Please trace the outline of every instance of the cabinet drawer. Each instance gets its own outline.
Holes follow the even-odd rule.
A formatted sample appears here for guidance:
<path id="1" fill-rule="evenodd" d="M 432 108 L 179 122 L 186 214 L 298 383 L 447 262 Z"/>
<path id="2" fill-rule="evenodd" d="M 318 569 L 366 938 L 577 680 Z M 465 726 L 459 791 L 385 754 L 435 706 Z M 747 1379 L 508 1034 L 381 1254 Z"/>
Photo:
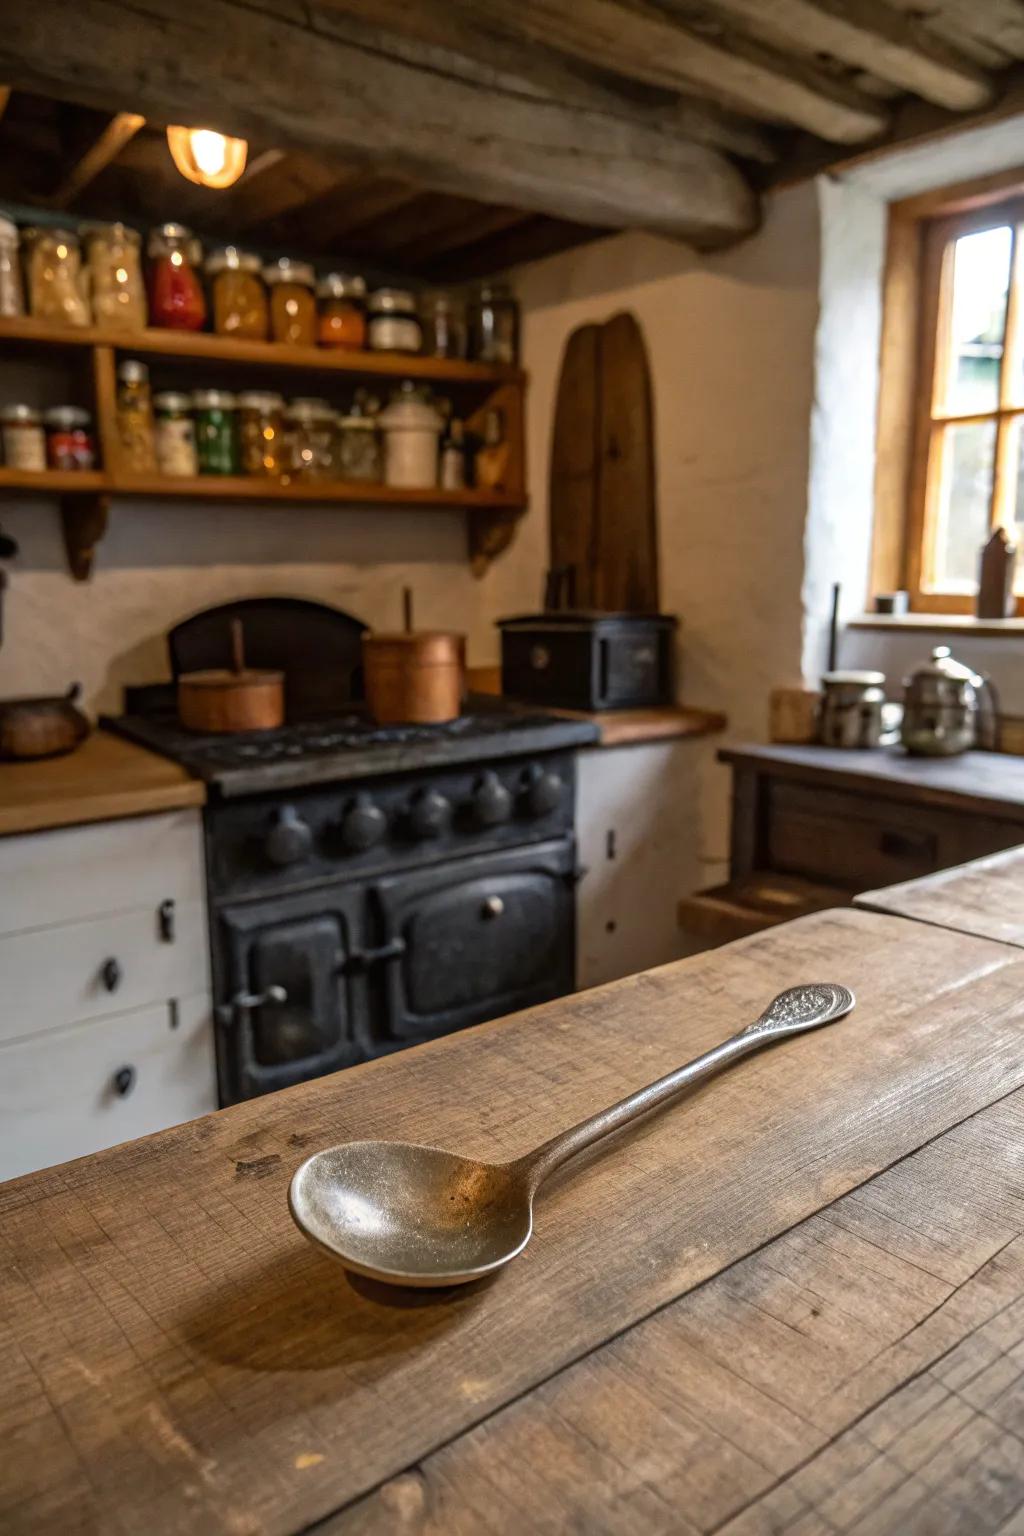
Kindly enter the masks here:
<path id="1" fill-rule="evenodd" d="M 141 909 L 52 928 L 41 928 L 0 938 L 0 1041 L 23 1037 L 80 1021 L 208 990 L 208 950 L 203 903 L 194 901 L 175 906 L 173 942 L 161 938 L 158 909 Z M 107 965 L 116 966 L 116 973 L 104 974 Z"/>
<path id="2" fill-rule="evenodd" d="M 166 1003 L 53 1031 L 47 1035 L 0 1046 L 0 1179 L 6 1179 L 159 1130 L 217 1108 L 217 1098 L 209 997 L 203 996 L 180 999 L 176 1012 Z M 118 1093 L 115 1076 L 130 1068 L 133 1075 L 127 1093 Z"/>
<path id="3" fill-rule="evenodd" d="M 168 897 L 182 903 L 203 900 L 204 884 L 201 819 L 197 810 L 183 811 L 0 838 L 0 935 L 43 925 L 74 921 L 104 913 L 156 905 Z"/>
<path id="4" fill-rule="evenodd" d="M 1021 826 L 963 812 L 868 797 L 843 791 L 772 780 L 767 788 L 766 863 L 771 869 L 860 891 L 914 878 L 1021 842 Z"/>

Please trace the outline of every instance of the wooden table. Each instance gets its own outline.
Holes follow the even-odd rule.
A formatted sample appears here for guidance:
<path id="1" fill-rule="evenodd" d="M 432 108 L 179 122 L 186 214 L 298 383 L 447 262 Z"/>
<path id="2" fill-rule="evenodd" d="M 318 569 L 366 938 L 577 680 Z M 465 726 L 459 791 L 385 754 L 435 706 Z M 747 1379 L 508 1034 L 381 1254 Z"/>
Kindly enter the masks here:
<path id="1" fill-rule="evenodd" d="M 1024 958 L 1016 948 L 898 918 L 850 909 L 812 916 L 719 950 L 0 1186 L 0 1528 L 5 1532 L 225 1533 L 387 1533 L 671 1533 L 1019 1536 L 1024 1502 Z M 779 988 L 816 976 L 853 985 L 859 1006 L 847 1021 L 762 1052 L 587 1160 L 544 1192 L 529 1250 L 496 1280 L 447 1294 L 405 1293 L 350 1279 L 292 1228 L 284 1200 L 290 1173 L 308 1150 L 345 1137 L 388 1135 L 435 1141 L 474 1155 L 512 1156 L 746 1023 Z"/>
<path id="2" fill-rule="evenodd" d="M 931 875 L 864 893 L 856 898 L 856 905 L 929 923 L 1024 948 L 1024 847 L 1017 847 Z"/>

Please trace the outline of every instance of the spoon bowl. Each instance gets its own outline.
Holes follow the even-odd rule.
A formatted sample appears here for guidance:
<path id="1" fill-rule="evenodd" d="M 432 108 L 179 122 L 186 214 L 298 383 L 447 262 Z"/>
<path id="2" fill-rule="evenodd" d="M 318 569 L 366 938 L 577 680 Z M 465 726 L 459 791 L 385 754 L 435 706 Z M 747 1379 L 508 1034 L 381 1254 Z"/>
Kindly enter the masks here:
<path id="1" fill-rule="evenodd" d="M 788 989 L 777 996 L 751 1025 L 689 1063 L 555 1137 L 511 1164 L 489 1164 L 431 1147 L 391 1141 L 359 1141 L 337 1145 L 311 1156 L 299 1167 L 289 1188 L 291 1216 L 305 1236 L 354 1272 L 378 1280 L 411 1287 L 442 1287 L 471 1282 L 499 1269 L 523 1250 L 532 1234 L 534 1196 L 542 1181 L 556 1168 L 594 1142 L 677 1097 L 684 1090 L 738 1058 L 756 1051 L 774 1040 L 836 1021 L 854 1008 L 853 993 L 836 983 L 818 983 Z"/>
<path id="2" fill-rule="evenodd" d="M 518 1165 L 495 1165 L 468 1159 L 439 1149 L 399 1142 L 361 1141 L 337 1146 L 311 1156 L 297 1170 L 288 1193 L 292 1216 L 305 1235 L 356 1273 L 414 1287 L 439 1287 L 465 1283 L 487 1275 L 520 1253 L 532 1233 L 532 1190 Z"/>

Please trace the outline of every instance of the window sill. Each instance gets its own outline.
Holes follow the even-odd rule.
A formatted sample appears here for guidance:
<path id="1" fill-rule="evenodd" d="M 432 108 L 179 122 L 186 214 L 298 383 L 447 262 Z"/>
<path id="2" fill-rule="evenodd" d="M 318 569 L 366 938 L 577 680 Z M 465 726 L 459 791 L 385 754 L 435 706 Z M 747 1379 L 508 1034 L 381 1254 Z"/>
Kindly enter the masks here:
<path id="1" fill-rule="evenodd" d="M 972 615 L 958 614 L 936 614 L 916 612 L 903 615 L 868 614 L 846 621 L 845 627 L 856 630 L 901 632 L 952 633 L 988 638 L 999 637 L 1024 639 L 1024 617 L 1001 619 L 980 619 Z"/>

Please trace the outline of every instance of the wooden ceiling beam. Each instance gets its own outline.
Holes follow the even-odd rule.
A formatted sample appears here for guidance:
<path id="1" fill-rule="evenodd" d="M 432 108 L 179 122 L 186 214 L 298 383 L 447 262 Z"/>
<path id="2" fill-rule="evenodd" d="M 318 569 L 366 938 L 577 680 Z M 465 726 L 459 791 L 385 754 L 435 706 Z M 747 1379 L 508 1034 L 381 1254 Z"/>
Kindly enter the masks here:
<path id="1" fill-rule="evenodd" d="M 940 106 L 960 111 L 982 108 L 994 97 L 994 86 L 987 76 L 926 31 L 920 23 L 895 10 L 886 0 L 714 0 L 714 11 L 769 32 L 781 42 L 829 54 Z"/>
<path id="2" fill-rule="evenodd" d="M 318 29 L 321 12 L 311 4 L 273 16 L 241 0 L 204 0 L 201 6 L 182 6 L 178 0 L 75 0 L 75 26 L 69 29 L 63 0 L 34 0 L 11 11 L 0 30 L 0 77 L 20 87 L 95 104 L 117 101 L 160 121 L 185 119 L 274 145 L 324 151 L 442 192 L 521 205 L 524 209 L 608 228 L 643 227 L 690 240 L 703 249 L 729 244 L 759 224 L 758 197 L 735 165 L 716 152 L 667 132 L 633 124 L 481 80 L 472 84 L 454 65 L 451 74 L 414 65 L 385 51 L 361 49 Z"/>
<path id="3" fill-rule="evenodd" d="M 129 142 L 145 124 L 145 117 L 131 112 L 118 112 L 112 117 L 67 170 L 56 189 L 46 200 L 47 206 L 57 209 L 67 208 L 103 171 L 115 161 Z"/>
<path id="4" fill-rule="evenodd" d="M 879 135 L 887 125 L 888 114 L 883 103 L 790 56 L 785 56 L 746 38 L 731 36 L 721 42 L 701 35 L 642 0 L 447 0 L 430 0 L 447 14 L 452 9 L 471 14 L 477 27 L 489 29 L 517 44 L 543 48 L 587 63 L 613 75 L 654 86 L 711 98 L 769 122 L 786 122 L 838 143 L 860 143 Z M 365 0 L 329 0 L 335 10 L 364 9 Z"/>
<path id="5" fill-rule="evenodd" d="M 598 238 L 608 231 L 598 228 L 584 226 L 564 220 L 534 216 L 438 259 L 436 263 L 423 263 L 422 272 L 429 280 L 447 283 L 466 281 L 502 273 L 519 264 L 540 259 Z"/>
<path id="6" fill-rule="evenodd" d="M 422 232 L 409 241 L 394 248 L 392 254 L 406 268 L 414 271 L 429 263 L 434 264 L 442 257 L 500 234 L 524 222 L 522 210 L 512 208 L 478 205 L 458 221 L 430 232 Z"/>
<path id="7" fill-rule="evenodd" d="M 454 57 L 466 60 L 466 79 L 477 80 L 480 67 L 493 72 L 495 80 L 506 88 L 530 91 L 541 99 L 551 99 L 656 130 L 667 131 L 753 162 L 772 164 L 779 156 L 771 135 L 749 117 L 724 108 L 714 102 L 677 89 L 653 88 L 593 66 L 588 61 L 537 47 L 530 38 L 509 35 L 479 21 L 471 0 L 409 4 L 409 0 L 323 0 L 324 13 L 333 16 L 336 35 L 368 48 L 384 46 L 409 61 L 450 70 Z M 436 60 L 422 50 L 438 50 Z"/>

